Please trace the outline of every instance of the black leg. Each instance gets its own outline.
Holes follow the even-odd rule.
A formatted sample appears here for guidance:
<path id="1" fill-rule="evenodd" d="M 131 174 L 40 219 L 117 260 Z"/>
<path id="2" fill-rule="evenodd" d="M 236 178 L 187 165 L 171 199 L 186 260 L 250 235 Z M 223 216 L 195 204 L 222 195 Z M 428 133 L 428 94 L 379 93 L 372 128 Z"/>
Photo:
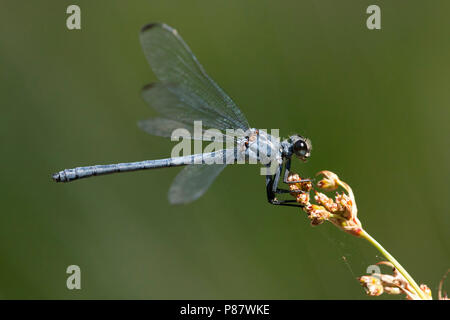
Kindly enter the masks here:
<path id="1" fill-rule="evenodd" d="M 271 175 L 266 175 L 266 187 L 267 199 L 269 203 L 273 203 L 274 200 L 275 202 L 275 192 L 273 192 L 274 177 Z"/>
<path id="2" fill-rule="evenodd" d="M 289 206 L 298 207 L 305 207 L 297 203 L 296 200 L 281 200 L 281 201 L 276 198 L 276 194 L 293 193 L 291 192 L 298 193 L 302 193 L 302 190 L 298 190 L 292 191 L 278 188 L 279 179 L 283 168 L 283 163 L 277 169 L 276 173 L 272 176 L 273 175 L 266 175 L 266 186 L 267 198 L 269 203 L 275 205 Z"/>
<path id="3" fill-rule="evenodd" d="M 311 179 L 304 179 L 293 181 L 288 181 L 288 179 L 290 172 L 291 160 L 290 158 L 286 160 L 283 181 L 286 184 L 298 183 L 305 182 L 311 182 Z"/>
<path id="4" fill-rule="evenodd" d="M 272 190 L 275 193 L 277 193 L 279 180 L 280 178 L 281 173 L 283 168 L 283 164 L 280 164 L 277 169 L 276 173 L 275 173 L 273 181 Z"/>
<path id="5" fill-rule="evenodd" d="M 275 199 L 269 203 L 271 203 L 273 205 L 287 206 L 294 207 L 298 207 L 303 208 L 304 206 L 305 205 L 298 204 L 296 200 L 284 200 L 280 201 L 276 199 Z"/>

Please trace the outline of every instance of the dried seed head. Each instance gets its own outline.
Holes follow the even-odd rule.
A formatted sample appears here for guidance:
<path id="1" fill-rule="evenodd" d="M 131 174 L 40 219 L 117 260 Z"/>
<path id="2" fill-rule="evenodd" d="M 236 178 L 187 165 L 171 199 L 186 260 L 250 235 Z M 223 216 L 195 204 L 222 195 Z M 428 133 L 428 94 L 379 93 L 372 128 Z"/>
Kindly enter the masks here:
<path id="1" fill-rule="evenodd" d="M 308 192 L 313 188 L 312 183 L 311 181 L 301 181 L 301 180 L 303 179 L 297 174 L 292 174 L 288 176 L 287 181 L 289 182 L 298 181 L 302 182 L 294 183 L 290 183 L 289 186 L 291 191 L 297 190 L 301 190 L 304 192 Z"/>
<path id="2" fill-rule="evenodd" d="M 330 216 L 330 213 L 322 206 L 317 205 L 313 204 L 305 208 L 305 210 L 307 213 L 311 221 L 311 224 L 314 226 L 321 224 L 326 220 L 328 220 Z"/>
<path id="3" fill-rule="evenodd" d="M 387 286 L 383 288 L 386 293 L 389 294 L 394 295 L 398 295 L 402 293 L 402 290 L 400 288 L 396 287 L 391 287 Z"/>
<path id="4" fill-rule="evenodd" d="M 432 298 L 432 294 L 431 290 L 427 285 L 423 284 L 422 285 L 421 283 L 420 288 L 429 298 L 430 299 Z"/>
<path id="5" fill-rule="evenodd" d="M 317 175 L 322 175 L 325 177 L 317 183 L 317 187 L 325 191 L 332 191 L 337 189 L 339 185 L 339 179 L 337 175 L 330 171 L 325 170 L 318 172 Z"/>
<path id="6" fill-rule="evenodd" d="M 332 213 L 335 213 L 338 209 L 338 207 L 336 203 L 330 198 L 324 194 L 319 192 L 315 192 L 315 196 L 314 198 L 317 203 L 323 206 L 329 211 Z"/>
<path id="7" fill-rule="evenodd" d="M 353 202 L 351 198 L 347 195 L 343 193 L 341 194 L 337 194 L 335 198 L 335 202 L 336 202 L 338 210 L 342 217 L 347 218 L 345 219 L 350 219 L 354 216 L 352 215 L 353 211 Z"/>
<path id="8" fill-rule="evenodd" d="M 420 300 L 422 299 L 407 280 L 403 276 L 393 265 L 392 263 L 386 261 L 383 261 L 376 264 L 379 265 L 385 265 L 392 268 L 392 274 L 374 274 L 370 276 L 363 276 L 359 278 L 361 285 L 365 288 L 368 295 L 373 295 L 372 293 L 376 290 L 375 285 L 381 284 L 382 290 L 376 291 L 381 293 L 385 292 L 389 294 L 405 294 L 407 300 Z M 425 285 L 421 285 L 420 288 L 429 300 L 431 297 L 431 290 Z M 372 279 L 371 278 L 377 279 L 378 281 Z"/>
<path id="9" fill-rule="evenodd" d="M 294 184 L 289 184 L 289 188 L 291 192 L 292 191 L 294 192 L 290 193 L 291 195 L 295 196 L 295 192 L 293 191 L 299 191 L 300 189 L 299 184 L 297 183 L 292 183 Z"/>
<path id="10" fill-rule="evenodd" d="M 288 176 L 287 181 L 291 182 L 293 181 L 297 181 L 301 180 L 301 177 L 297 174 L 292 174 Z"/>
<path id="11" fill-rule="evenodd" d="M 368 295 L 371 296 L 377 296 L 381 295 L 384 291 L 384 289 L 379 278 L 372 276 L 363 276 L 359 278 L 358 279 Z"/>
<path id="12" fill-rule="evenodd" d="M 320 188 L 326 190 L 333 190 L 340 186 L 349 194 L 343 193 L 337 195 L 334 200 L 323 193 L 315 192 L 314 198 L 317 204 L 312 206 L 309 202 L 310 200 L 309 193 L 313 187 L 311 181 L 295 182 L 293 181 L 301 181 L 301 177 L 297 174 L 291 174 L 287 179 L 290 183 L 289 188 L 291 195 L 295 197 L 297 202 L 303 205 L 303 209 L 311 220 L 312 225 L 318 225 L 327 220 L 331 222 L 344 231 L 355 236 L 360 236 L 362 231 L 362 227 L 360 222 L 357 217 L 357 209 L 353 193 L 349 185 L 339 179 L 337 175 L 330 171 L 322 171 L 317 174 L 321 174 L 325 177 L 316 185 Z M 298 192 L 302 190 L 304 194 Z"/>
<path id="13" fill-rule="evenodd" d="M 301 193 L 297 195 L 296 201 L 300 204 L 304 206 L 308 206 L 309 204 L 310 197 L 309 193 Z"/>
<path id="14" fill-rule="evenodd" d="M 300 186 L 301 190 L 305 191 L 303 192 L 308 192 L 312 190 L 313 186 L 311 181 L 305 181 L 301 182 Z"/>

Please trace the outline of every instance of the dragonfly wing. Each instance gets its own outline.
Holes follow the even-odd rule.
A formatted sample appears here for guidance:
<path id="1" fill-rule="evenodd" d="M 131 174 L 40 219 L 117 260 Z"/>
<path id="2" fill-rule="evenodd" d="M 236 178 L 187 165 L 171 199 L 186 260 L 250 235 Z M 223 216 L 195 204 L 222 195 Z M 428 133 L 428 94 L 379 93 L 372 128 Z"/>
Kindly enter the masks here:
<path id="1" fill-rule="evenodd" d="M 197 199 L 205 193 L 215 179 L 226 166 L 229 161 L 240 157 L 236 149 L 223 149 L 216 151 L 216 160 L 223 159 L 223 164 L 192 164 L 185 167 L 175 178 L 169 190 L 169 194 L 168 194 L 170 203 L 175 204 L 189 203 Z"/>
<path id="2" fill-rule="evenodd" d="M 194 131 L 192 125 L 186 125 L 177 121 L 164 118 L 156 117 L 151 119 L 142 120 L 138 122 L 138 126 L 143 130 L 152 135 L 170 138 L 173 131 L 179 128 L 183 128 L 188 130 L 190 132 Z"/>
<path id="3" fill-rule="evenodd" d="M 169 190 L 168 196 L 170 204 L 182 204 L 194 201 L 203 195 L 214 181 L 216 177 L 220 174 L 227 164 L 193 164 L 185 167 L 175 178 Z"/>
<path id="4" fill-rule="evenodd" d="M 143 130 L 152 135 L 164 137 L 171 138 L 175 130 L 180 129 L 186 129 L 189 134 L 189 139 L 194 140 L 210 141 L 225 142 L 228 135 L 224 134 L 220 132 L 214 132 L 208 131 L 204 129 L 198 135 L 194 134 L 194 128 L 192 124 L 187 124 L 183 123 L 173 120 L 165 118 L 159 117 L 145 119 L 138 122 L 138 126 Z"/>
<path id="5" fill-rule="evenodd" d="M 159 83 L 154 83 L 144 87 L 142 93 L 143 99 L 158 112 L 166 118 L 192 126 L 194 121 L 201 120 L 204 128 L 215 128 L 221 130 L 239 128 L 233 120 L 219 109 L 210 107 L 208 103 L 199 95 L 191 91 L 187 91 L 179 85 Z"/>
<path id="6" fill-rule="evenodd" d="M 161 83 L 148 85 L 143 90 L 143 98 L 166 118 L 185 123 L 191 123 L 195 120 L 202 120 L 206 126 L 219 129 L 241 129 L 245 131 L 249 128 L 248 122 L 243 114 L 233 101 L 206 73 L 188 46 L 173 28 L 164 24 L 156 24 L 145 25 L 140 32 L 140 38 L 144 53 L 153 71 Z"/>

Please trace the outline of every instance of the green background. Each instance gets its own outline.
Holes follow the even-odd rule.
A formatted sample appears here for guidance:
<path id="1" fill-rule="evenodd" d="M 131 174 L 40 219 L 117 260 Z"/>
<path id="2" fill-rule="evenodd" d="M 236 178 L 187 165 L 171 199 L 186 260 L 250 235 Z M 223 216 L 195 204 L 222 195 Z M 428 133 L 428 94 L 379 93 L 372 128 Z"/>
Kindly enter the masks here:
<path id="1" fill-rule="evenodd" d="M 166 139 L 150 136 L 138 129 L 136 122 L 156 114 L 140 98 L 140 87 L 156 80 L 145 60 L 137 35 L 141 25 L 161 20 L 179 31 L 213 79 L 235 100 L 255 128 L 280 128 L 282 136 L 298 132 L 312 138 L 314 149 L 309 163 L 294 162 L 294 169 L 303 176 L 312 176 L 321 169 L 333 170 L 354 188 L 363 226 L 397 258 L 419 283 L 427 283 L 436 295 L 437 284 L 450 265 L 449 166 L 450 44 L 449 1 L 241 1 L 0 1 L 0 102 L 1 107 L 0 226 L 0 298 L 20 298 L 273 299 L 367 299 L 355 278 L 365 273 L 366 267 L 382 259 L 371 246 L 326 224 L 312 228 L 305 214 L 295 209 L 270 206 L 265 200 L 264 179 L 259 173 L 259 166 L 229 166 L 203 198 L 187 206 L 169 206 L 166 193 L 179 168 L 107 176 L 63 184 L 52 183 L 50 173 L 75 166 L 151 159 L 169 156 L 172 143 Z M 366 27 L 366 7 L 377 3 L 382 9 L 382 30 L 369 31 Z M 67 5 L 78 4 L 82 12 L 82 30 L 69 31 L 66 27 Z M 82 289 L 71 291 L 66 288 L 66 267 L 73 264 L 81 266 Z"/>

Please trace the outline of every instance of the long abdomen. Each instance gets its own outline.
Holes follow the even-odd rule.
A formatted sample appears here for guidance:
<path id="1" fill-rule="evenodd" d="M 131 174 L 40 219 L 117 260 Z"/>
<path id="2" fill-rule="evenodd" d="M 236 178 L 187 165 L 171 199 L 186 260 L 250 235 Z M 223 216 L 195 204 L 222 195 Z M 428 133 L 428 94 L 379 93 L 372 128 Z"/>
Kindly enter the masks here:
<path id="1" fill-rule="evenodd" d="M 200 164 L 205 163 L 205 159 L 210 155 L 207 154 L 198 154 L 194 155 L 156 160 L 149 160 L 137 162 L 102 165 L 79 167 L 71 169 L 66 169 L 52 175 L 52 177 L 55 182 L 68 182 L 83 178 L 101 175 L 123 172 L 142 170 L 162 168 L 186 165 L 192 163 L 196 163 Z"/>

